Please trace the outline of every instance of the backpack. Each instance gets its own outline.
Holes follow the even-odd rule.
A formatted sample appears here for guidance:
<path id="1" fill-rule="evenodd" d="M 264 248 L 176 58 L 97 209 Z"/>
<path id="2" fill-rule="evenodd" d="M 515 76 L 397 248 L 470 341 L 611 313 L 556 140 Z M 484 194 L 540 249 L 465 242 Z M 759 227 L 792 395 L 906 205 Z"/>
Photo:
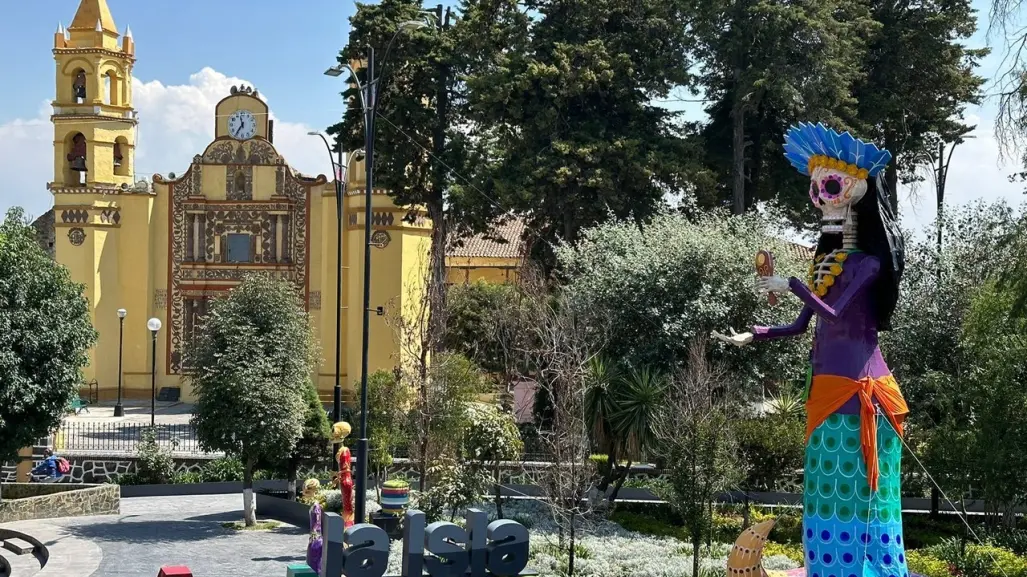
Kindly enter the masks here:
<path id="1" fill-rule="evenodd" d="M 58 472 L 63 475 L 70 473 L 71 468 L 69 463 L 66 459 L 62 457 L 58 457 L 56 460 L 56 467 Z"/>

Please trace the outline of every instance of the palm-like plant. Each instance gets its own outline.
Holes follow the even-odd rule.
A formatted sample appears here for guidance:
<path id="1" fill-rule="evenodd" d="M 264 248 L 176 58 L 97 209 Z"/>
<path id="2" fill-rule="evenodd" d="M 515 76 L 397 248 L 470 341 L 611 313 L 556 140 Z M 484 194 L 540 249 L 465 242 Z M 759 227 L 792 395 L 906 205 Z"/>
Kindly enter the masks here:
<path id="1" fill-rule="evenodd" d="M 612 395 L 614 408 L 611 417 L 612 428 L 623 442 L 626 455 L 636 460 L 644 456 L 657 442 L 656 428 L 658 424 L 659 415 L 666 397 L 667 385 L 665 378 L 646 369 L 642 369 L 630 372 L 621 382 Z"/>
<path id="2" fill-rule="evenodd" d="M 610 419 L 615 409 L 613 393 L 621 379 L 618 368 L 601 357 L 592 357 L 589 362 L 586 373 L 585 406 L 586 417 L 593 442 L 597 448 L 608 453 L 614 448 L 616 435 L 611 428 Z"/>
<path id="3" fill-rule="evenodd" d="M 769 413 L 791 417 L 801 417 L 804 409 L 804 402 L 801 394 L 797 393 L 793 387 L 786 386 L 781 388 L 777 396 L 767 402 L 767 408 Z"/>
<path id="4" fill-rule="evenodd" d="M 609 498 L 613 500 L 628 474 L 631 460 L 639 459 L 655 445 L 658 413 L 664 401 L 666 390 L 665 379 L 645 369 L 622 373 L 617 366 L 601 358 L 593 358 L 586 373 L 588 381 L 586 389 L 586 413 L 593 444 L 608 457 L 601 469 L 602 476 L 598 489 L 605 492 L 613 482 L 615 487 Z M 618 466 L 619 461 L 626 457 L 630 460 L 626 466 Z"/>

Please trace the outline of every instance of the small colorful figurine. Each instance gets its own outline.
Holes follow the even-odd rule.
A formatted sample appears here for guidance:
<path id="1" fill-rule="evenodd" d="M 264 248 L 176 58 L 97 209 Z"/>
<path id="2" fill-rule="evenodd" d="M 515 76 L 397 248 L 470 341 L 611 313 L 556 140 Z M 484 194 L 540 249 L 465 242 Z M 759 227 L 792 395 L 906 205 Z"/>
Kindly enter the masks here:
<path id="1" fill-rule="evenodd" d="M 348 528 L 354 524 L 354 504 L 353 500 L 354 482 L 351 470 L 351 453 L 348 447 L 341 445 L 337 458 L 339 463 L 339 471 L 338 484 L 342 499 L 342 515 L 344 523 L 344 527 Z M 332 442 L 342 444 L 346 438 L 351 432 L 351 426 L 345 422 L 338 422 L 333 425 L 332 432 Z"/>
<path id="2" fill-rule="evenodd" d="M 320 502 L 317 498 L 317 494 L 320 490 L 320 482 L 316 479 L 309 479 L 304 483 L 303 492 L 304 499 L 312 502 L 309 513 L 310 523 L 310 535 L 307 549 L 306 560 L 307 566 L 314 568 L 320 567 L 320 563 L 323 550 L 322 523 L 322 514 L 323 510 Z"/>

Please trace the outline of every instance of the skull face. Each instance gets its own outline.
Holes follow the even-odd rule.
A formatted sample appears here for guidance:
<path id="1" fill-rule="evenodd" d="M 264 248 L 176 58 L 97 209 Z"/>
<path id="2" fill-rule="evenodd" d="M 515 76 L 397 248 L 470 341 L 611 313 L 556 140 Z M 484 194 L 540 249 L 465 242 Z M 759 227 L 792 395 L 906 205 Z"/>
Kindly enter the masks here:
<path id="1" fill-rule="evenodd" d="M 822 232 L 829 233 L 842 233 L 842 225 L 847 218 L 852 206 L 856 203 L 867 193 L 867 181 L 845 171 L 827 167 L 816 167 L 811 175 L 810 196 L 814 205 L 822 211 Z"/>

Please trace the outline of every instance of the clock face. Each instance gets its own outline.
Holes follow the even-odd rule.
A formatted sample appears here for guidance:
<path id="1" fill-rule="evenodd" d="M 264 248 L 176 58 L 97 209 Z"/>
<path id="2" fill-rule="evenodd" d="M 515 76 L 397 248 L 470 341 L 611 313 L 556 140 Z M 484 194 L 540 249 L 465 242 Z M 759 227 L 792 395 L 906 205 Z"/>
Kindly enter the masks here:
<path id="1" fill-rule="evenodd" d="M 243 140 L 252 138 L 256 133 L 256 120 L 254 116 L 250 111 L 244 110 L 240 110 L 233 113 L 228 120 L 228 129 L 229 135 L 236 139 Z"/>

